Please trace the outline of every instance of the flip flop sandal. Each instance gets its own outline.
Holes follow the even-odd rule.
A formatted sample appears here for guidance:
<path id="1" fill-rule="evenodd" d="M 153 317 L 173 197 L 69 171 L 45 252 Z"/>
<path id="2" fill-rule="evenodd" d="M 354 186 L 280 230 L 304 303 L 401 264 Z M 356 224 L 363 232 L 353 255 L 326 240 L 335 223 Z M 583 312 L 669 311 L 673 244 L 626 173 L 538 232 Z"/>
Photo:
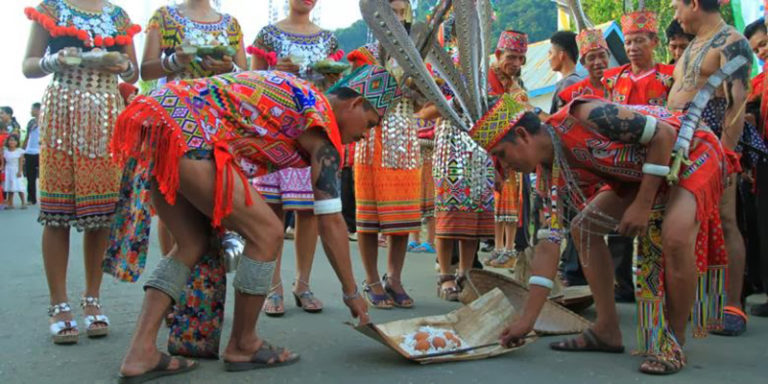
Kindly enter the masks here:
<path id="1" fill-rule="evenodd" d="M 79 333 L 76 321 L 72 320 L 70 321 L 60 320 L 50 324 L 49 329 L 54 344 L 64 345 L 69 344 L 76 344 L 79 339 Z M 71 312 L 71 308 L 68 303 L 62 303 L 50 306 L 48 310 L 49 316 L 52 318 L 57 315 L 64 312 Z M 76 331 L 73 333 L 64 334 L 66 331 Z"/>
<path id="2" fill-rule="evenodd" d="M 160 359 L 156 366 L 151 370 L 143 374 L 132 376 L 127 376 L 119 375 L 118 383 L 123 384 L 137 384 L 142 383 L 162 377 L 184 373 L 195 369 L 199 365 L 195 362 L 187 359 L 177 358 L 180 363 L 179 368 L 172 370 L 167 369 L 174 358 L 165 353 L 161 353 Z"/>
<path id="3" fill-rule="evenodd" d="M 415 250 L 420 246 L 420 244 L 414 241 L 412 241 L 408 243 L 407 248 L 407 252 L 414 252 L 418 253 L 419 252 Z"/>
<path id="4" fill-rule="evenodd" d="M 421 246 L 419 247 L 423 249 L 423 253 L 427 253 L 434 254 L 436 253 L 436 250 L 432 244 L 425 242 L 420 245 Z"/>
<path id="5" fill-rule="evenodd" d="M 710 332 L 713 334 L 723 336 L 738 336 L 742 334 L 746 331 L 748 317 L 743 311 L 738 308 L 731 306 L 725 306 L 724 311 L 723 328 L 720 330 L 714 330 Z"/>
<path id="6" fill-rule="evenodd" d="M 574 352 L 594 352 L 615 353 L 619 354 L 625 351 L 625 346 L 611 346 L 601 341 L 596 335 L 592 329 L 586 329 L 581 335 L 585 343 L 583 346 L 580 346 L 578 338 L 573 338 L 550 344 L 550 348 L 557 351 Z"/>
<path id="7" fill-rule="evenodd" d="M 392 299 L 388 294 L 375 294 L 371 288 L 372 286 L 381 285 L 381 281 L 373 284 L 367 284 L 364 280 L 363 285 L 363 296 L 366 302 L 371 306 L 375 308 L 382 309 L 392 309 L 393 305 L 386 302 Z"/>
<path id="8" fill-rule="evenodd" d="M 390 295 L 394 302 L 394 305 L 399 308 L 409 309 L 413 307 L 413 300 L 407 293 L 403 292 L 396 292 L 388 283 L 388 276 L 385 274 L 383 277 L 385 291 Z"/>
<path id="9" fill-rule="evenodd" d="M 279 360 L 281 356 L 286 350 L 285 348 L 275 347 L 264 341 L 262 345 L 251 357 L 250 361 L 246 362 L 231 362 L 224 359 L 224 367 L 226 371 L 234 372 L 277 367 L 289 365 L 296 363 L 299 359 L 299 355 L 293 352 L 286 360 L 282 361 Z"/>
<path id="10" fill-rule="evenodd" d="M 682 370 L 686 364 L 685 357 L 674 352 L 675 357 L 649 356 L 646 358 L 639 368 L 640 372 L 645 374 L 661 376 L 674 374 Z M 650 368 L 651 364 L 661 365 L 663 369 L 661 370 Z"/>

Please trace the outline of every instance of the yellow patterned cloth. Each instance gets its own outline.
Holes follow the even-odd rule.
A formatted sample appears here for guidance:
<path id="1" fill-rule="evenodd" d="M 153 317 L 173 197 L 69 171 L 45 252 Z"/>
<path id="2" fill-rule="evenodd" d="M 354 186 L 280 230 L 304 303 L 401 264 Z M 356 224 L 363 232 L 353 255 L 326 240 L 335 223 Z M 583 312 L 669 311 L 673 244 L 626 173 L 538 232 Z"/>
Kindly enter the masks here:
<path id="1" fill-rule="evenodd" d="M 227 14 L 222 14 L 220 20 L 216 22 L 197 22 L 182 15 L 176 6 L 164 6 L 155 11 L 148 23 L 147 31 L 156 30 L 160 32 L 160 47 L 165 55 L 170 55 L 175 51 L 176 47 L 185 44 L 196 46 L 213 45 L 228 45 L 239 49 L 243 43 L 243 34 L 237 19 Z M 208 77 L 218 74 L 217 73 L 203 69 L 199 61 L 195 61 L 183 72 L 174 76 L 180 79 Z"/>

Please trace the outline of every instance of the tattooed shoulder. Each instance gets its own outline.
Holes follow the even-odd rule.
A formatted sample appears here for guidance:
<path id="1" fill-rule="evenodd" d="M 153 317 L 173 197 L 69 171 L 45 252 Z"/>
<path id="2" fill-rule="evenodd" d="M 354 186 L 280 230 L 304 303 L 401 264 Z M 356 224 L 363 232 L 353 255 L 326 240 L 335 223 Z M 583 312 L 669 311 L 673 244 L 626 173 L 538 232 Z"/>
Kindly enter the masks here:
<path id="1" fill-rule="evenodd" d="M 331 143 L 326 142 L 315 152 L 315 163 L 320 169 L 316 171 L 318 176 L 315 182 L 315 187 L 317 191 L 327 195 L 328 198 L 336 198 L 340 197 L 340 182 L 339 178 L 340 166 L 340 155 L 336 148 Z"/>
<path id="2" fill-rule="evenodd" d="M 742 56 L 748 59 L 749 63 L 752 63 L 753 55 L 751 48 L 747 40 L 740 36 L 736 37 L 738 38 L 733 39 L 723 48 L 722 53 L 726 61 L 729 61 L 739 56 Z M 750 82 L 750 74 L 752 66 L 750 65 L 745 65 L 731 76 L 731 82 L 740 81 L 744 87 L 748 87 Z"/>
<path id="3" fill-rule="evenodd" d="M 627 143 L 637 143 L 639 142 L 645 128 L 646 118 L 641 114 L 622 108 L 614 104 L 604 103 L 596 106 L 588 113 L 588 121 L 595 125 L 598 132 L 612 140 Z"/>

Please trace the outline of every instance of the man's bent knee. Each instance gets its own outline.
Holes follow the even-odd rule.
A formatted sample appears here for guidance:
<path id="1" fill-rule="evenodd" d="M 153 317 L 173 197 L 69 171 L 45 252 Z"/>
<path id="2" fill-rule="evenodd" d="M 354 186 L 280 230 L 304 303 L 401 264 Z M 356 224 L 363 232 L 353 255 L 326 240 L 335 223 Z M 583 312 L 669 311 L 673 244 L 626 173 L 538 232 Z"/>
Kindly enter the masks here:
<path id="1" fill-rule="evenodd" d="M 173 258 L 162 258 L 160 262 L 152 274 L 149 280 L 144 284 L 144 289 L 153 288 L 158 290 L 169 296 L 173 302 L 177 302 L 182 295 L 191 273 L 191 269 L 181 262 Z"/>

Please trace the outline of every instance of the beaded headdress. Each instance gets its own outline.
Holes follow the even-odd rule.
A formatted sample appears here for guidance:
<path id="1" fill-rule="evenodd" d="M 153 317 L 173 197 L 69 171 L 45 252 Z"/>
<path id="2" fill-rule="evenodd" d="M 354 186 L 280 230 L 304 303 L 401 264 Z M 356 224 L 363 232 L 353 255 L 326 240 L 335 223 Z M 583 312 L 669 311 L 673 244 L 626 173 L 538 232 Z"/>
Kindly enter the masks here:
<path id="1" fill-rule="evenodd" d="M 528 49 L 528 38 L 527 34 L 520 32 L 511 30 L 507 30 L 502 32 L 499 38 L 496 51 L 497 53 L 501 51 L 508 50 L 516 52 L 523 54 L 526 54 Z"/>
<path id="2" fill-rule="evenodd" d="M 470 132 L 471 138 L 487 151 L 494 147 L 520 120 L 526 111 L 524 105 L 518 101 L 514 95 L 505 92 L 496 103 L 483 118 L 474 125 Z"/>
<path id="3" fill-rule="evenodd" d="M 329 91 L 330 92 L 340 88 L 349 88 L 357 92 L 371 104 L 377 111 L 382 118 L 385 113 L 401 96 L 401 92 L 394 76 L 389 73 L 385 68 L 377 65 L 367 65 L 357 69 L 334 85 Z"/>
<path id="4" fill-rule="evenodd" d="M 602 31 L 598 29 L 584 29 L 577 35 L 576 39 L 579 49 L 580 54 L 582 57 L 592 50 L 602 49 L 609 50 L 609 48 Z"/>
<path id="5" fill-rule="evenodd" d="M 623 15 L 621 18 L 621 25 L 623 34 L 641 33 L 645 32 L 650 33 L 658 33 L 658 19 L 656 13 L 649 11 L 636 11 Z"/>

